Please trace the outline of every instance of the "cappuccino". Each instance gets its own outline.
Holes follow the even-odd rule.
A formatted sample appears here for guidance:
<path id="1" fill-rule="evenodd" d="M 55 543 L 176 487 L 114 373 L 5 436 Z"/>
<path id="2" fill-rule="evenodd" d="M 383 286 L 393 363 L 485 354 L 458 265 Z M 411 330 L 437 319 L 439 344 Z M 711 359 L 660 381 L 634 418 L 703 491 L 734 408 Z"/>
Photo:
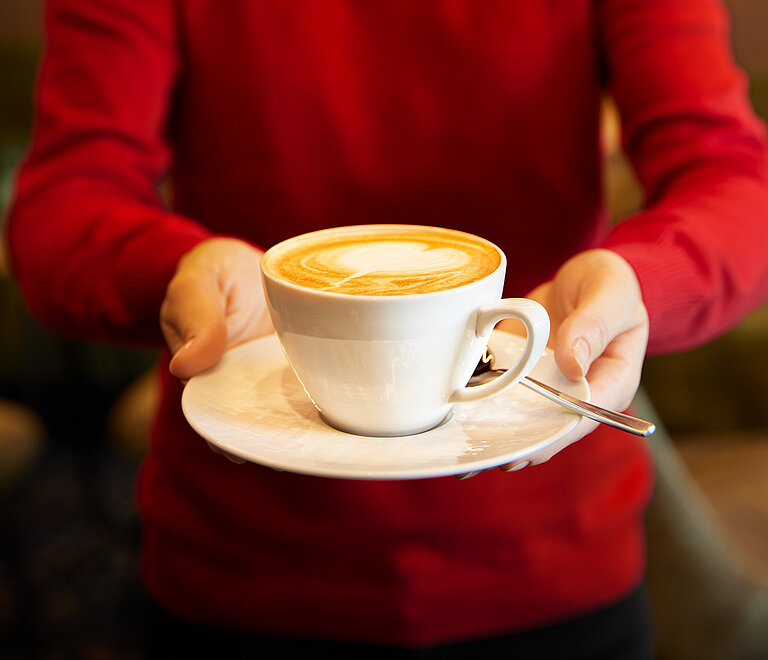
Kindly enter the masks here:
<path id="1" fill-rule="evenodd" d="M 334 428 L 359 435 L 388 436 L 416 434 L 434 427 L 447 417 L 454 403 L 478 400 L 515 384 L 530 371 L 546 346 L 550 323 L 543 306 L 526 299 L 501 299 L 507 259 L 499 248 L 482 238 L 454 230 L 412 225 L 362 225 L 322 230 L 288 239 L 267 251 L 261 261 L 262 279 L 270 316 L 289 364 L 324 421 Z M 485 348 L 493 327 L 506 317 L 522 320 L 527 330 L 526 345 L 518 361 L 494 381 L 473 388 L 465 386 Z"/>
<path id="2" fill-rule="evenodd" d="M 488 241 L 459 231 L 412 225 L 362 225 L 317 231 L 276 245 L 265 256 L 262 266 L 267 273 L 285 282 L 305 288 L 342 294 L 370 296 L 392 296 L 429 293 L 460 287 L 485 278 L 500 266 L 502 258 L 498 249 Z"/>

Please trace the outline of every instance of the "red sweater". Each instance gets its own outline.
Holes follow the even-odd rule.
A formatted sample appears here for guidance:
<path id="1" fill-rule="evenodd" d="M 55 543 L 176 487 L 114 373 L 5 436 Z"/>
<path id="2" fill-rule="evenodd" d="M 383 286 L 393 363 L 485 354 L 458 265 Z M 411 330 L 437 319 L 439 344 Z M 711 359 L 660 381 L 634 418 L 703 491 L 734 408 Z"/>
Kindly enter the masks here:
<path id="1" fill-rule="evenodd" d="M 46 16 L 47 40 L 40 78 L 35 139 L 20 174 L 8 233 L 15 272 L 34 312 L 54 328 L 76 337 L 162 345 L 156 316 L 179 255 L 212 233 L 241 236 L 264 247 L 304 230 L 343 224 L 397 221 L 457 227 L 489 237 L 511 254 L 506 293 L 522 296 L 577 251 L 600 244 L 623 254 L 637 271 L 651 319 L 651 351 L 688 348 L 723 332 L 768 295 L 768 160 L 763 130 L 748 108 L 744 79 L 730 60 L 723 11 L 711 0 L 495 1 L 364 1 L 50 0 Z M 159 602 L 182 616 L 273 632 L 415 645 L 503 633 L 572 616 L 621 596 L 640 580 L 644 566 L 642 517 L 650 486 L 650 463 L 641 441 L 602 428 L 540 466 L 509 475 L 494 471 L 463 483 L 452 478 L 402 482 L 366 482 L 313 478 L 228 462 L 213 454 L 186 424 L 179 407 L 180 385 L 165 375 L 162 404 L 137 490 L 144 519 L 143 572 L 149 591 Z M 607 88 L 622 111 L 627 150 L 647 191 L 648 209 L 610 231 L 602 200 L 598 124 L 600 94 Z M 155 189 L 168 176 L 173 202 L 162 204 Z"/>

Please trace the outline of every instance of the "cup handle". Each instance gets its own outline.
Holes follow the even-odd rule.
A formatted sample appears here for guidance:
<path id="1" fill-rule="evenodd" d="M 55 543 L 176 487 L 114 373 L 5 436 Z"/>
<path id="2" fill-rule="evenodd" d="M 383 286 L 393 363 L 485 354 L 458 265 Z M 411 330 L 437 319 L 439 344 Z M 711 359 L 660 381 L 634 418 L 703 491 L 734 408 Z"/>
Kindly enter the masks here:
<path id="1" fill-rule="evenodd" d="M 470 402 L 485 398 L 517 383 L 530 372 L 538 361 L 546 346 L 549 337 L 550 325 L 548 314 L 543 306 L 531 299 L 519 298 L 517 299 L 505 299 L 479 307 L 476 323 L 476 334 L 480 337 L 488 337 L 496 324 L 503 319 L 512 318 L 519 319 L 525 325 L 527 333 L 526 345 L 520 359 L 503 374 L 486 384 L 470 387 L 463 387 L 454 392 L 450 402 Z"/>

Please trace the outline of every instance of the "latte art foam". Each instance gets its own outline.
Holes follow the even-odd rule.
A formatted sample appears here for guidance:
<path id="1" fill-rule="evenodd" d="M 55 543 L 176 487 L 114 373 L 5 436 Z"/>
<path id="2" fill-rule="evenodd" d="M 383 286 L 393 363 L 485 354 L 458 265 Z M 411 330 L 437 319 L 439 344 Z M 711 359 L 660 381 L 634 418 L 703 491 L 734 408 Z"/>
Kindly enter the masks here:
<path id="1" fill-rule="evenodd" d="M 389 226 L 373 225 L 320 231 L 292 239 L 271 249 L 264 258 L 265 271 L 277 278 L 302 287 L 344 294 L 386 296 L 427 293 L 459 287 L 484 278 L 498 268 L 502 258 L 493 245 L 468 234 L 439 228 L 396 225 Z"/>

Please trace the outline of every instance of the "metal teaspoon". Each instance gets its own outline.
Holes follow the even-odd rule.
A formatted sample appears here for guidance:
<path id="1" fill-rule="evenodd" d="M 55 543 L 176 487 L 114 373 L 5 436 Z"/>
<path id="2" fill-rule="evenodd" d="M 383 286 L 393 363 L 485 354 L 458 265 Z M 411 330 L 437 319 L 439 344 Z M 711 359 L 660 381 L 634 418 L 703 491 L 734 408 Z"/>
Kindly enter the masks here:
<path id="1" fill-rule="evenodd" d="M 562 392 L 531 377 L 527 376 L 520 381 L 522 385 L 564 407 L 585 417 L 635 435 L 645 437 L 651 435 L 656 429 L 655 424 L 621 413 L 605 409 Z M 476 367 L 474 374 L 470 377 L 468 385 L 472 386 L 481 384 L 497 377 L 507 370 L 493 368 L 494 355 L 486 348 L 486 353 Z"/>

